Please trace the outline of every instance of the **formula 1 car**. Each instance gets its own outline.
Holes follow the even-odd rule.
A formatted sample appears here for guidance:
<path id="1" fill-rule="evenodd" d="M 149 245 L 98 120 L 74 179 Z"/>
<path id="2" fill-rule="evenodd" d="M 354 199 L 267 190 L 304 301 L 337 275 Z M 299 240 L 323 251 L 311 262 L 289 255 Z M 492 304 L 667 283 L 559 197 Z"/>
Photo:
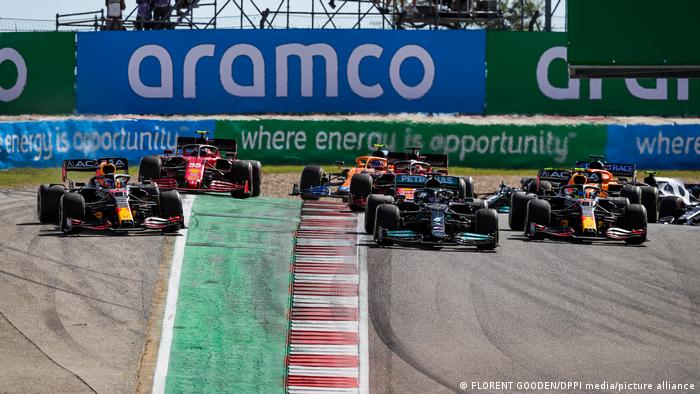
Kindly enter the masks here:
<path id="1" fill-rule="evenodd" d="M 371 194 L 368 199 L 365 215 L 365 231 L 373 234 L 375 242 L 380 245 L 398 244 L 423 247 L 454 247 L 475 246 L 480 250 L 494 250 L 498 245 L 498 219 L 496 210 L 488 209 L 484 200 L 469 198 L 459 198 L 460 177 L 436 174 L 420 175 L 397 174 L 395 181 L 397 187 L 413 188 L 413 192 L 410 196 L 402 195 L 393 196 Z"/>
<path id="2" fill-rule="evenodd" d="M 422 154 L 419 148 L 409 148 L 409 152 L 390 152 L 381 145 L 373 145 L 379 149 L 368 156 L 361 156 L 356 159 L 356 167 L 344 169 L 338 173 L 326 174 L 322 167 L 316 166 L 308 166 L 304 168 L 299 185 L 295 185 L 291 195 L 299 195 L 306 200 L 315 200 L 321 197 L 336 197 L 348 202 L 350 209 L 356 211 L 364 211 L 367 197 L 371 194 L 394 194 L 394 174 L 425 174 L 435 172 L 447 175 L 448 159 L 446 155 L 428 154 Z M 473 181 L 469 178 L 464 178 L 463 192 L 473 197 Z M 338 162 L 340 169 L 344 163 Z"/>
<path id="3" fill-rule="evenodd" d="M 650 173 L 645 179 L 645 182 L 658 188 L 660 200 L 659 203 L 659 222 L 666 224 L 700 225 L 700 185 L 692 184 L 686 185 L 679 179 L 663 177 L 657 177 L 655 173 Z"/>
<path id="4" fill-rule="evenodd" d="M 607 196 L 598 183 L 589 183 L 585 172 L 581 171 L 572 175 L 571 182 L 560 186 L 556 194 L 549 196 L 538 196 L 520 191 L 513 194 L 511 210 L 509 217 L 509 223 L 524 223 L 525 235 L 532 240 L 541 240 L 545 238 L 582 241 L 588 242 L 593 241 L 621 240 L 628 244 L 641 244 L 647 240 L 647 221 L 646 210 L 642 204 L 631 204 L 628 198 Z"/>
<path id="5" fill-rule="evenodd" d="M 41 185 L 38 192 L 37 209 L 39 220 L 43 223 L 57 223 L 65 234 L 77 234 L 84 230 L 124 233 L 148 230 L 159 230 L 166 233 L 175 232 L 184 227 L 184 220 L 181 200 L 177 191 L 161 191 L 156 184 L 130 184 L 130 177 L 128 173 L 128 160 L 121 158 L 102 158 L 95 160 L 89 159 L 67 160 L 63 162 L 62 169 L 63 184 Z M 68 171 L 88 172 L 95 171 L 95 176 L 86 183 L 77 183 L 68 178 Z"/>
<path id="6" fill-rule="evenodd" d="M 139 168 L 139 177 L 141 181 L 149 180 L 157 184 L 162 189 L 176 190 L 188 192 L 200 192 L 229 193 L 235 198 L 258 197 L 261 193 L 262 170 L 260 162 L 256 161 L 237 160 L 237 145 L 235 140 L 217 139 L 213 140 L 207 139 L 207 131 L 197 131 L 198 137 L 178 137 L 176 152 L 166 150 L 164 155 L 147 156 L 142 159 Z"/>

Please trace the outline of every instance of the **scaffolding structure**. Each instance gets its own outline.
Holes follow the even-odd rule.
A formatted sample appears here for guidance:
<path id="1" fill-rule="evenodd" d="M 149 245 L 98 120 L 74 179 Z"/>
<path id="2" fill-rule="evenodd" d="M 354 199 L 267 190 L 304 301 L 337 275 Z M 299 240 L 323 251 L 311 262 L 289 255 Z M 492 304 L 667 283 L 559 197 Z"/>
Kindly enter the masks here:
<path id="1" fill-rule="evenodd" d="M 365 28 L 380 29 L 454 29 L 487 28 L 500 29 L 505 27 L 504 21 L 507 17 L 506 0 L 273 0 L 174 0 L 165 22 L 148 21 L 145 28 L 164 29 L 282 29 L 299 28 L 322 29 L 361 29 Z M 117 20 L 105 16 L 104 10 L 73 14 L 56 14 L 56 30 L 114 30 L 131 29 L 138 26 L 136 7 L 121 19 Z M 520 13 L 519 28 L 533 30 L 534 24 L 541 30 L 537 21 L 541 15 L 539 10 L 527 10 L 525 0 L 520 0 Z M 551 30 L 551 19 L 562 0 L 557 0 L 556 6 L 552 7 L 552 0 L 545 0 L 545 31 Z"/>

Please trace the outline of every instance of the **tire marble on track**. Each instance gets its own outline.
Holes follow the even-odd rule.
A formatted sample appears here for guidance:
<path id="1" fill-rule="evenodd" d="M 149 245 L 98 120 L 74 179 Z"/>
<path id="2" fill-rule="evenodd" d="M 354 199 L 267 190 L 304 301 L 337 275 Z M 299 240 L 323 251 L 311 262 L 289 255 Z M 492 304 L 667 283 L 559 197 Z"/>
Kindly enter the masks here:
<path id="1" fill-rule="evenodd" d="M 506 216 L 501 214 L 501 246 L 496 253 L 433 251 L 399 248 L 368 248 L 370 331 L 370 390 L 375 393 L 435 393 L 460 392 L 459 383 L 463 381 L 580 381 L 584 383 L 620 382 L 659 383 L 665 381 L 700 384 L 700 228 L 650 225 L 650 241 L 641 247 L 628 247 L 616 243 L 587 245 L 552 242 L 529 242 L 522 239 L 521 234 L 507 230 Z"/>
<path id="2" fill-rule="evenodd" d="M 81 392 L 124 393 L 133 392 L 156 280 L 166 238 L 160 235 L 102 236 L 83 235 L 75 237 L 64 237 L 54 226 L 38 224 L 36 216 L 36 192 L 0 191 L 0 366 L 0 391 L 31 393 L 36 392 Z"/>

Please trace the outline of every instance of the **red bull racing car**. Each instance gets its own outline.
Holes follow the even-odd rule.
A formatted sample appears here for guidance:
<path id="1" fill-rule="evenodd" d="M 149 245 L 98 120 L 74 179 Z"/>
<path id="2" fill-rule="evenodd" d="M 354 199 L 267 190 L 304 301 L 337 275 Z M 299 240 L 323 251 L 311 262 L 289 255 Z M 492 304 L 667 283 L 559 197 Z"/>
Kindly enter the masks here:
<path id="1" fill-rule="evenodd" d="M 142 159 L 139 169 L 139 177 L 141 181 L 149 180 L 157 184 L 162 189 L 171 189 L 188 192 L 200 192 L 229 193 L 235 198 L 258 197 L 261 193 L 262 169 L 259 161 L 237 160 L 237 145 L 235 140 L 219 139 L 211 140 L 207 138 L 208 131 L 198 131 L 199 137 L 178 137 L 176 152 L 166 150 L 164 155 L 147 156 Z"/>
<path id="2" fill-rule="evenodd" d="M 102 158 L 97 160 L 89 159 L 65 160 L 62 166 L 63 184 L 41 185 L 37 196 L 37 210 L 40 223 L 56 223 L 65 234 L 76 234 L 85 230 L 121 233 L 149 230 L 159 230 L 165 232 L 175 232 L 184 227 L 183 209 L 178 191 L 161 191 L 156 184 L 130 184 L 127 160 L 122 158 Z M 96 173 L 87 183 L 77 183 L 67 177 L 71 171 Z"/>

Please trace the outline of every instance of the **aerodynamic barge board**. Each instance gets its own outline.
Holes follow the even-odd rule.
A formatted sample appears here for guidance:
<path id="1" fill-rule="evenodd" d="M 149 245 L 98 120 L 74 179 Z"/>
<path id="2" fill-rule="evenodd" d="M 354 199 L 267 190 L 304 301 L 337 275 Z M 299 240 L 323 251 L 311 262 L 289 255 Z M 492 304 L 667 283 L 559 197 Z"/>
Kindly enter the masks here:
<path id="1" fill-rule="evenodd" d="M 168 393 L 193 392 L 276 393 L 284 392 L 286 344 L 288 327 L 290 274 L 295 231 L 298 225 L 301 206 L 300 201 L 265 198 L 236 200 L 229 197 L 201 195 L 197 197 L 192 210 L 182 268 L 172 342 L 164 391 Z"/>
<path id="2" fill-rule="evenodd" d="M 287 392 L 292 394 L 328 392 L 341 393 L 361 393 L 361 327 L 359 250 L 357 244 L 357 216 L 348 211 L 344 204 L 321 201 L 314 202 L 306 201 L 303 206 L 294 252 L 292 298 L 288 344 Z"/>

